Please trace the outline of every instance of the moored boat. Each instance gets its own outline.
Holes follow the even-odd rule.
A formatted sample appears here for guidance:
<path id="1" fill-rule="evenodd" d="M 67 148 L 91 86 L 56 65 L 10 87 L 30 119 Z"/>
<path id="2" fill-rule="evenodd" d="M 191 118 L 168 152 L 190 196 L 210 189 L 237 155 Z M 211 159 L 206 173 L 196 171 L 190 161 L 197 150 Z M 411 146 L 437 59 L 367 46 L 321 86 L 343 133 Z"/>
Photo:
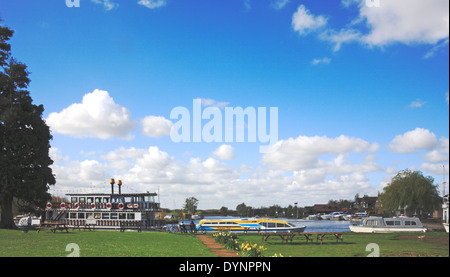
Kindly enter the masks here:
<path id="1" fill-rule="evenodd" d="M 59 223 L 71 228 L 90 225 L 98 229 L 130 229 L 149 230 L 159 226 L 159 222 L 156 218 L 155 214 L 160 211 L 160 205 L 155 201 L 156 193 L 122 193 L 121 188 L 122 182 L 118 180 L 119 192 L 114 194 L 114 188 L 115 180 L 110 179 L 111 193 L 95 193 L 67 194 L 70 200 L 66 203 L 47 203 L 45 208 L 46 216 L 46 222 L 42 223 Z"/>
<path id="2" fill-rule="evenodd" d="M 380 233 L 403 232 L 426 232 L 427 228 L 423 226 L 421 222 L 418 218 L 404 217 L 387 218 L 377 217 L 368 217 L 363 219 L 360 225 L 350 225 L 349 227 L 352 232 L 361 233 Z"/>
<path id="3" fill-rule="evenodd" d="M 205 219 L 200 221 L 197 227 L 198 230 L 211 231 L 219 231 L 242 232 L 292 232 L 290 233 L 299 232 L 303 232 L 306 226 L 296 226 L 286 221 L 272 219 L 258 218 L 239 218 L 237 219 Z"/>

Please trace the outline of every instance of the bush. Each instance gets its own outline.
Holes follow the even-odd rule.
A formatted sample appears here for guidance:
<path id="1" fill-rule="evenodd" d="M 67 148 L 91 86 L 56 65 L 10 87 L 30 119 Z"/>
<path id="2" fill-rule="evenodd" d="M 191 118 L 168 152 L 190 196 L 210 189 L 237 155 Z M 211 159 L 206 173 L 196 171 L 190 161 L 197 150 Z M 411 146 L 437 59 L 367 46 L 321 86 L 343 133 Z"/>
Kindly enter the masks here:
<path id="1" fill-rule="evenodd" d="M 233 233 L 220 231 L 213 234 L 215 241 L 224 245 L 227 249 L 236 251 L 240 253 L 244 257 L 263 257 L 263 253 L 266 249 L 263 245 L 259 245 L 259 246 L 255 243 L 247 242 L 240 245 L 239 244 L 236 233 Z"/>
<path id="2" fill-rule="evenodd" d="M 262 245 L 259 246 L 255 243 L 251 243 L 245 242 L 247 243 L 242 243 L 239 248 L 240 250 L 240 254 L 244 257 L 263 257 L 263 251 L 268 250 Z"/>
<path id="3" fill-rule="evenodd" d="M 239 243 L 237 239 L 237 235 L 235 233 L 225 232 L 220 231 L 213 234 L 213 236 L 216 242 L 223 244 L 227 249 L 237 251 L 239 250 Z"/>

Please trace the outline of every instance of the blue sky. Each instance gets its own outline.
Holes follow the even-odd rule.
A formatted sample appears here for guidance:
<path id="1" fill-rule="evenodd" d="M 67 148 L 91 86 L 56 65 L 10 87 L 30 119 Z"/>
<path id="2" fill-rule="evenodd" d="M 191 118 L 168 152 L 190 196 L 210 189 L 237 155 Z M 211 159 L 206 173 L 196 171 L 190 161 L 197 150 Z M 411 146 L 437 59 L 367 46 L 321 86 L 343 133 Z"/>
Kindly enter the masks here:
<path id="1" fill-rule="evenodd" d="M 364 0 L 321 1 L 279 0 L 188 1 L 170 0 L 80 0 L 80 7 L 69 8 L 64 1 L 0 0 L 0 15 L 5 25 L 16 31 L 11 43 L 14 57 L 28 65 L 32 81 L 29 88 L 35 103 L 44 105 L 46 119 L 53 133 L 52 154 L 57 183 L 51 192 L 61 195 L 71 192 L 109 191 L 108 178 L 122 179 L 128 192 L 160 190 L 163 207 L 180 208 L 187 197 L 196 196 L 201 208 L 235 207 L 242 202 L 255 207 L 277 204 L 284 206 L 297 202 L 302 206 L 326 202 L 330 199 L 352 199 L 356 193 L 373 195 L 382 189 L 399 170 L 410 168 L 435 177 L 437 185 L 442 181 L 442 164 L 448 172 L 449 134 L 449 64 L 449 17 L 447 0 L 415 1 L 376 0 L 372 6 Z M 203 107 L 218 107 L 223 113 L 226 107 L 278 107 L 278 143 L 266 154 L 259 152 L 260 143 L 248 142 L 174 143 L 169 135 L 170 126 L 177 122 L 169 117 L 173 108 L 181 106 L 192 112 L 195 98 L 202 98 Z"/>

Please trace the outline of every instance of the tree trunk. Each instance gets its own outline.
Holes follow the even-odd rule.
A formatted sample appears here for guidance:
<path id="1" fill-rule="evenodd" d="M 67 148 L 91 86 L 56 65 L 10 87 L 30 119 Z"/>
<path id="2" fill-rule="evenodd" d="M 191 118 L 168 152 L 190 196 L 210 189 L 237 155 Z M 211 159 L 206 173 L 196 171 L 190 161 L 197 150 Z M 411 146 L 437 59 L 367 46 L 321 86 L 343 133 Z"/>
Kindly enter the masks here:
<path id="1" fill-rule="evenodd" d="M 9 229 L 15 229 L 17 228 L 14 223 L 13 218 L 12 207 L 13 197 L 6 194 L 4 194 L 0 196 L 1 197 L 0 201 L 1 205 L 1 215 L 0 228 Z"/>

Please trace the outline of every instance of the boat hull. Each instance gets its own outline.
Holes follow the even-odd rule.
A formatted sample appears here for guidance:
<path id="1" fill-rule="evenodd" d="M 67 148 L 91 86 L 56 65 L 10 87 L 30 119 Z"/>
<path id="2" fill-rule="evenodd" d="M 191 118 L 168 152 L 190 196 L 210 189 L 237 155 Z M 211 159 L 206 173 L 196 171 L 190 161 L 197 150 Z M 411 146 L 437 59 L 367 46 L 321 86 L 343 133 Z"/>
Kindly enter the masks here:
<path id="1" fill-rule="evenodd" d="M 408 228 L 403 228 L 383 227 L 379 227 L 359 226 L 349 226 L 349 227 L 352 232 L 359 233 L 383 233 L 404 232 L 426 232 L 427 228 L 426 227 Z"/>

